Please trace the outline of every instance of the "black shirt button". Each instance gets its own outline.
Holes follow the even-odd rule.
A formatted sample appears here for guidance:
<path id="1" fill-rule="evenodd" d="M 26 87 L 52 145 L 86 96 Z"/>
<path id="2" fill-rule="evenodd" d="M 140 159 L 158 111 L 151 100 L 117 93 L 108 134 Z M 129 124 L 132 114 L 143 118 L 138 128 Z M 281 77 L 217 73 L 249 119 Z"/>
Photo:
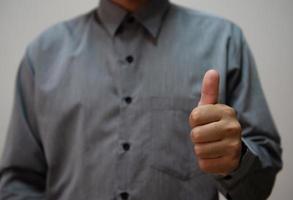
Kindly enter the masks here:
<path id="1" fill-rule="evenodd" d="M 124 192 L 120 193 L 120 195 L 121 199 L 126 200 L 128 199 L 129 195 L 127 192 Z"/>
<path id="2" fill-rule="evenodd" d="M 124 31 L 124 26 L 121 25 L 121 27 L 120 25 L 117 31 L 117 34 L 122 34 Z"/>
<path id="3" fill-rule="evenodd" d="M 230 194 L 227 194 L 226 198 L 228 199 L 226 200 L 232 200 L 232 196 L 231 198 Z"/>
<path id="4" fill-rule="evenodd" d="M 232 176 L 230 175 L 226 175 L 224 178 L 224 180 L 231 180 L 232 178 Z"/>
<path id="5" fill-rule="evenodd" d="M 130 104 L 132 102 L 132 98 L 130 97 L 125 97 L 124 100 L 127 104 Z"/>
<path id="6" fill-rule="evenodd" d="M 132 63 L 134 60 L 133 56 L 130 55 L 126 57 L 126 61 L 129 63 Z"/>
<path id="7" fill-rule="evenodd" d="M 128 143 L 123 143 L 122 146 L 125 151 L 128 151 L 130 148 L 130 144 Z"/>
<path id="8" fill-rule="evenodd" d="M 127 23 L 131 23 L 130 24 L 134 22 L 135 20 L 135 18 L 133 16 L 129 16 L 127 19 Z"/>

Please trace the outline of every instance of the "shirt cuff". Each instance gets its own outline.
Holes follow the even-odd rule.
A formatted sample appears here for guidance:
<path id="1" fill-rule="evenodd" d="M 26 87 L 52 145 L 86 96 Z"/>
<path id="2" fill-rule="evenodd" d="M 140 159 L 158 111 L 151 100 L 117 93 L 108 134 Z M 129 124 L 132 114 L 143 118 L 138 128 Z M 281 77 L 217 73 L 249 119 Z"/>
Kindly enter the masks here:
<path id="1" fill-rule="evenodd" d="M 212 175 L 217 182 L 219 191 L 228 199 L 229 199 L 229 194 L 233 189 L 240 182 L 243 177 L 247 175 L 247 174 L 251 169 L 251 168 L 257 157 L 253 152 L 252 148 L 250 146 L 247 141 L 243 138 L 242 139 L 242 143 L 244 150 L 242 153 L 242 157 L 241 158 L 239 167 L 234 171 L 228 175 L 224 176 L 220 175 Z"/>

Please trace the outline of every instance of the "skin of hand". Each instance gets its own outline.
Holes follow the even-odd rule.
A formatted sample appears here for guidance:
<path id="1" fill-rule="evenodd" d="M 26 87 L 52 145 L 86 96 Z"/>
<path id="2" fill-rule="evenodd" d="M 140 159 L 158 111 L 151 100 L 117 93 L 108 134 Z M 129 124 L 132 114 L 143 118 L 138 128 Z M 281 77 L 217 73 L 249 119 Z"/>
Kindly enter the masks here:
<path id="1" fill-rule="evenodd" d="M 204 76 L 202 85 L 201 96 L 198 106 L 193 109 L 189 117 L 189 123 L 192 129 L 191 132 L 191 139 L 194 146 L 194 152 L 197 158 L 200 169 L 205 172 L 225 176 L 237 169 L 239 165 L 241 154 L 242 145 L 241 140 L 241 134 L 242 130 L 239 122 L 237 119 L 235 110 L 229 106 L 217 103 L 218 99 L 220 75 L 216 70 L 208 70 Z"/>

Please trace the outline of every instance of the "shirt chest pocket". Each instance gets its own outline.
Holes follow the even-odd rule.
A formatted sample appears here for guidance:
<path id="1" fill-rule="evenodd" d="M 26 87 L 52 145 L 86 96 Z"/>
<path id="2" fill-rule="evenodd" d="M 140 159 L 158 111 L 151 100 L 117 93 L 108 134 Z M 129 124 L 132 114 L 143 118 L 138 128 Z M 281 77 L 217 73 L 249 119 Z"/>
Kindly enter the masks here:
<path id="1" fill-rule="evenodd" d="M 182 180 L 187 180 L 192 178 L 196 175 L 202 173 L 199 169 L 193 149 L 193 145 L 190 138 L 190 133 L 191 129 L 188 122 L 190 113 L 195 106 L 197 101 L 196 99 L 186 98 L 152 97 L 149 102 L 150 116 L 150 124 L 151 140 L 150 144 L 152 149 L 151 160 L 151 167 L 155 169 L 173 176 Z"/>

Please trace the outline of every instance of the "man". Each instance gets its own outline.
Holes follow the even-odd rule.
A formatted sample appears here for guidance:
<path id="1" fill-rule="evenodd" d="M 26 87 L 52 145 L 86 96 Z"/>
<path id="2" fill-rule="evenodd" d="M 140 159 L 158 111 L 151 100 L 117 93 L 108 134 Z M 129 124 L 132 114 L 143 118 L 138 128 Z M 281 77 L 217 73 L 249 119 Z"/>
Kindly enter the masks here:
<path id="1" fill-rule="evenodd" d="M 221 192 L 229 199 L 241 200 L 246 199 L 265 199 L 269 196 L 277 173 L 282 166 L 280 140 L 268 109 L 258 78 L 254 61 L 244 37 L 239 28 L 227 20 L 171 4 L 166 0 L 101 0 L 99 8 L 82 16 L 56 25 L 45 32 L 29 45 L 18 72 L 14 107 L 6 144 L 1 165 L 1 176 L 0 195 L 2 200 L 46 199 L 51 200 L 69 199 L 84 200 L 100 199 L 165 200 L 218 199 L 217 192 Z"/>

